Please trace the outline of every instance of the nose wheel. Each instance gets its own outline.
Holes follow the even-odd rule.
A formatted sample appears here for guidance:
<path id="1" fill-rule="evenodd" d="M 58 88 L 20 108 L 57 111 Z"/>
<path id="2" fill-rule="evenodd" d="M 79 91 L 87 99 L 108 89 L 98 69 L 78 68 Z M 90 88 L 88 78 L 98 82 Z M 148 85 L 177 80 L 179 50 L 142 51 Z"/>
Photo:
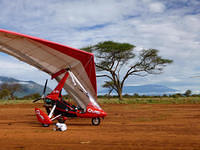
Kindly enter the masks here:
<path id="1" fill-rule="evenodd" d="M 95 117 L 97 118 L 92 118 L 92 125 L 97 126 L 99 125 L 101 121 L 99 117 Z"/>

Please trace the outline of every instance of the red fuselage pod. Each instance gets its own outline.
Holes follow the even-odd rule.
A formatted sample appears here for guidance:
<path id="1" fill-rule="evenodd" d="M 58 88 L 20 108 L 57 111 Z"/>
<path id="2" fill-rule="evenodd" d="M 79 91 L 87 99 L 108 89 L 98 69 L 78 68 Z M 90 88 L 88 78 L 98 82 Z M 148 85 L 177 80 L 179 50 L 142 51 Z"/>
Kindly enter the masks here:
<path id="1" fill-rule="evenodd" d="M 87 106 L 86 112 L 84 113 L 77 113 L 77 116 L 83 118 L 93 118 L 100 117 L 105 118 L 103 117 L 107 116 L 107 113 L 105 112 L 101 109 L 97 108 L 93 106 Z"/>

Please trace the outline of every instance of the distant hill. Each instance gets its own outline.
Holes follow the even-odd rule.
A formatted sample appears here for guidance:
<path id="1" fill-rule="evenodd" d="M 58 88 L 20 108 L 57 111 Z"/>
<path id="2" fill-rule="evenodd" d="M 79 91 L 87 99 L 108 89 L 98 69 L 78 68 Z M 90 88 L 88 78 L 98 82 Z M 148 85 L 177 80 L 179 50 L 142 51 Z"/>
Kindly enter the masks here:
<path id="1" fill-rule="evenodd" d="M 15 96 L 19 97 L 23 97 L 31 94 L 37 93 L 42 94 L 44 86 L 36 83 L 37 82 L 31 81 L 26 81 L 18 80 L 14 78 L 2 76 L 0 76 L 0 85 L 4 83 L 15 84 L 16 84 L 16 83 L 21 85 L 22 86 L 22 90 L 20 92 L 16 92 L 15 95 Z M 50 93 L 51 91 L 52 90 L 48 87 L 47 86 L 46 93 Z"/>
<path id="2" fill-rule="evenodd" d="M 146 84 L 148 85 L 132 86 L 124 86 L 123 90 L 123 94 L 127 94 L 132 95 L 136 93 L 142 95 L 159 95 L 168 94 L 172 94 L 176 92 L 178 92 L 178 90 L 170 88 L 167 87 L 167 86 L 152 84 Z M 98 92 L 99 95 L 103 95 L 109 92 L 108 91 L 107 89 L 106 89 L 104 89 Z M 115 92 L 111 93 L 114 94 L 118 94 Z"/>
<path id="3" fill-rule="evenodd" d="M 167 87 L 167 86 L 152 84 L 146 84 L 148 85 L 134 86 L 124 86 L 123 93 L 123 94 L 127 94 L 132 95 L 136 93 L 140 95 L 155 95 L 172 94 L 179 91 L 178 90 L 170 88 Z M 37 82 L 31 81 L 26 81 L 18 80 L 14 78 L 2 76 L 0 76 L 0 85 L 3 83 L 15 84 L 16 83 L 20 84 L 22 86 L 22 90 L 19 92 L 15 93 L 15 96 L 19 97 L 23 97 L 32 94 L 37 93 L 42 94 L 44 86 L 36 83 Z M 98 91 L 98 95 L 104 95 L 108 93 L 108 89 L 104 88 L 102 90 Z M 46 93 L 50 93 L 52 91 L 48 86 L 46 92 Z M 114 92 L 111 94 L 115 95 L 118 93 Z"/>

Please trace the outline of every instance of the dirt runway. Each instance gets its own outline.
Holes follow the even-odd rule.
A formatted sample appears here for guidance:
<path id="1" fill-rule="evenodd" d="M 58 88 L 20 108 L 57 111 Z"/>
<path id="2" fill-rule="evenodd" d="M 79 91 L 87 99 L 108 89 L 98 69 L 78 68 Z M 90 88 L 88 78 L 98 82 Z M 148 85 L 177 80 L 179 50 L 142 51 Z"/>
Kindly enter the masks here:
<path id="1" fill-rule="evenodd" d="M 126 104 L 105 104 L 101 106 L 109 115 L 103 120 L 101 126 L 91 126 L 91 119 L 71 119 L 67 121 L 68 130 L 64 132 L 53 131 L 53 124 L 49 127 L 42 127 L 37 121 L 34 111 L 35 106 L 42 108 L 42 104 L 31 105 L 33 104 L 19 104 L 13 105 L 0 105 L 0 149 L 5 150 L 15 149 L 16 150 L 25 150 L 34 149 L 41 150 L 46 149 L 55 150 L 85 150 L 89 149 L 98 150 L 107 150 L 146 149 L 156 150 L 163 149 L 169 150 L 180 149 L 188 150 L 193 149 L 200 149 L 200 104 L 169 104 L 171 105 L 163 104 Z"/>

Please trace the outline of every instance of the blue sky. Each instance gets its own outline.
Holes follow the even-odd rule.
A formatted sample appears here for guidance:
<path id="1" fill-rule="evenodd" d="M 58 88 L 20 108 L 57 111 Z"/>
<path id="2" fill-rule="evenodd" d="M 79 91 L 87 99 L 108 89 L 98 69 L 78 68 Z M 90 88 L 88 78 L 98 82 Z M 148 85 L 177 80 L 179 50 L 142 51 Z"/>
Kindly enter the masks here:
<path id="1" fill-rule="evenodd" d="M 0 0 L 0 28 L 22 33 L 61 43 L 72 47 L 79 48 L 107 40 L 111 40 L 119 42 L 127 42 L 137 46 L 136 51 L 138 52 L 142 49 L 156 48 L 161 52 L 158 54 L 166 58 L 173 59 L 174 63 L 165 68 L 164 73 L 160 75 L 151 75 L 144 78 L 138 77 L 131 77 L 126 83 L 126 85 L 159 84 L 180 90 L 182 92 L 190 88 L 195 93 L 200 93 L 200 78 L 192 78 L 190 77 L 200 75 L 200 6 L 200 0 L 47 0 L 43 1 L 39 0 Z M 24 80 L 33 80 L 39 83 L 43 83 L 48 76 L 32 67 L 4 54 L 0 53 L 0 75 L 9 76 Z M 103 80 L 98 79 L 98 89 Z M 56 85 L 53 81 L 50 86 Z"/>

